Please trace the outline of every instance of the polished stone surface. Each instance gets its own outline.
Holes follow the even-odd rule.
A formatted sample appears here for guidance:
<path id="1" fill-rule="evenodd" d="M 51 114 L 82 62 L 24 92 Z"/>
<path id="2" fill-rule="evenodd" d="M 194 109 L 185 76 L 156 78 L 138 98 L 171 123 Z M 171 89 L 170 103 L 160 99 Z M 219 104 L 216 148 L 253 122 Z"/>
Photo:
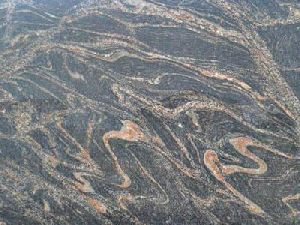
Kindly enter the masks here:
<path id="1" fill-rule="evenodd" d="M 300 224 L 300 4 L 298 0 L 0 0 L 0 225 L 60 225 L 99 224 L 128 225 L 132 224 L 163 225 L 285 225 Z"/>

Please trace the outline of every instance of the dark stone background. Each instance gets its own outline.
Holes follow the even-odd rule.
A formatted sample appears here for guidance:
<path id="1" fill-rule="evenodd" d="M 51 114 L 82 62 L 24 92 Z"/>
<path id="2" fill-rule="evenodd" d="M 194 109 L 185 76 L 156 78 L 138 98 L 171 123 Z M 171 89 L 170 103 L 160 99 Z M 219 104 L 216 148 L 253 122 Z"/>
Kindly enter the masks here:
<path id="1" fill-rule="evenodd" d="M 0 0 L 0 224 L 14 225 L 53 224 L 105 224 L 124 225 L 133 224 L 166 225 L 227 224 L 231 225 L 300 224 L 300 87 L 300 3 L 294 0 L 70 0 Z M 211 148 L 219 158 L 218 169 L 227 164 L 248 168 L 260 168 L 256 161 L 243 155 L 229 141 L 241 137 L 247 137 L 263 146 L 246 146 L 248 150 L 267 165 L 267 171 L 259 174 L 239 171 L 219 179 L 204 161 L 205 153 Z M 251 211 L 242 196 L 264 211 L 262 215 Z M 131 180 L 130 186 L 120 187 L 125 175 Z M 137 126 L 138 130 L 125 126 L 123 121 L 130 121 Z"/>

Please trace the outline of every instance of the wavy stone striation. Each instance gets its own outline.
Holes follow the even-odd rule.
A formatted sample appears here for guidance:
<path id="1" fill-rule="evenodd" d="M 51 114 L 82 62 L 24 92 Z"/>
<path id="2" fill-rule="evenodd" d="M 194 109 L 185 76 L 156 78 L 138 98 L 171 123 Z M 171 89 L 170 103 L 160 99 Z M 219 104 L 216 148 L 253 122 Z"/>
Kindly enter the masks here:
<path id="1" fill-rule="evenodd" d="M 66 224 L 163 225 L 229 225 L 300 224 L 300 3 L 296 0 L 68 0 L 0 0 L 0 225 Z"/>

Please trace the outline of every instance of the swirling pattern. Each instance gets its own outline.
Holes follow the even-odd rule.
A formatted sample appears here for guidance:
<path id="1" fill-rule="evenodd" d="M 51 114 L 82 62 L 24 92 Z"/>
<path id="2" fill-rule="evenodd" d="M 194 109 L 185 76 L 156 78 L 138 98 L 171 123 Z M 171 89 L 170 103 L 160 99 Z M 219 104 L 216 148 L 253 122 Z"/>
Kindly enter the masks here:
<path id="1" fill-rule="evenodd" d="M 0 221 L 0 225 L 67 224 L 151 224 L 171 225 L 222 224 L 300 224 L 300 73 L 299 43 L 300 39 L 300 6 L 297 1 L 287 0 L 66 0 L 0 0 Z"/>

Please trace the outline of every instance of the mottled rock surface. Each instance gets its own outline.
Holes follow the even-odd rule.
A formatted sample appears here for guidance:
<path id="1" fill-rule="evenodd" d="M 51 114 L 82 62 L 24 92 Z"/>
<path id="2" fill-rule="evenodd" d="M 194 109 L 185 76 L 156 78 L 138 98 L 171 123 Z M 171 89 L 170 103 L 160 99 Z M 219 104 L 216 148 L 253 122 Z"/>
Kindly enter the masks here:
<path id="1" fill-rule="evenodd" d="M 161 225 L 293 225 L 300 224 L 300 4 L 298 0 L 0 0 L 0 225 L 7 225 L 77 225 L 81 224 L 94 225 L 128 225 L 132 224 Z"/>

